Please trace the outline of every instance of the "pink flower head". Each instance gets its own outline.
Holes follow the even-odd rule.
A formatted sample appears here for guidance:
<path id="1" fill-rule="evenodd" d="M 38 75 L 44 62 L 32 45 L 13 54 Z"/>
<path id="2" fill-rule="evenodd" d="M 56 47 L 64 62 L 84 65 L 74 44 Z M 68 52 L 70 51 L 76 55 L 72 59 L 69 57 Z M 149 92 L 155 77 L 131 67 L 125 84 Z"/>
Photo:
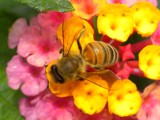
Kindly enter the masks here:
<path id="1" fill-rule="evenodd" d="M 21 56 L 25 58 L 29 64 L 39 67 L 41 67 L 58 58 L 59 55 L 59 51 L 62 46 L 60 42 L 60 41 L 57 40 L 56 30 L 60 23 L 61 23 L 66 19 L 70 17 L 71 17 L 71 13 L 59 13 L 61 12 L 50 11 L 50 12 L 44 13 L 40 13 L 37 17 L 33 17 L 30 21 L 29 27 L 27 24 L 26 20 L 22 18 L 18 19 L 13 25 L 10 31 L 9 36 L 9 43 L 8 43 L 10 48 L 14 48 L 17 46 L 18 46 L 17 53 Z"/>
<path id="2" fill-rule="evenodd" d="M 160 24 L 159 22 L 157 29 L 152 35 L 150 39 L 154 45 L 155 44 L 160 45 Z"/>
<path id="3" fill-rule="evenodd" d="M 61 43 L 60 42 L 56 40 L 56 33 L 55 29 L 51 26 L 47 26 L 46 28 L 41 28 L 38 26 L 30 26 L 27 32 L 21 36 L 18 46 L 18 54 L 26 58 L 28 63 L 35 66 L 40 67 L 46 65 L 53 60 L 57 59 L 59 55 L 59 51 L 61 47 Z"/>
<path id="4" fill-rule="evenodd" d="M 38 19 L 38 23 L 39 23 L 41 27 L 54 26 L 56 29 L 58 27 L 60 23 L 61 23 L 66 19 L 70 18 L 71 17 L 71 13 L 65 13 L 53 11 L 49 11 L 48 13 L 42 13 L 38 14 L 37 19 Z"/>
<path id="5" fill-rule="evenodd" d="M 11 28 L 9 32 L 8 39 L 8 44 L 9 48 L 13 49 L 14 48 L 18 45 L 19 39 L 24 32 L 25 34 L 25 30 L 26 31 L 28 26 L 27 25 L 27 21 L 23 18 L 19 18 L 19 19 L 15 21 Z"/>
<path id="6" fill-rule="evenodd" d="M 16 90 L 21 87 L 22 92 L 26 95 L 29 96 L 33 96 L 38 94 L 46 89 L 47 85 L 47 80 L 45 75 L 45 71 L 44 67 L 35 67 L 30 65 L 23 60 L 23 58 L 17 55 L 15 55 L 8 63 L 6 70 L 7 75 L 8 79 L 8 84 L 11 88 Z"/>
<path id="7" fill-rule="evenodd" d="M 160 118 L 160 94 L 159 96 L 160 90 L 160 85 L 157 81 L 157 83 L 154 83 L 145 88 L 144 92 L 142 94 L 143 102 L 141 107 L 137 115 L 137 118 L 140 120 L 159 120 Z"/>
<path id="8" fill-rule="evenodd" d="M 74 106 L 72 98 L 69 97 L 65 98 L 59 98 L 55 96 L 51 93 L 49 91 L 45 91 L 38 95 L 38 96 L 30 98 L 22 98 L 19 103 L 20 110 L 21 116 L 22 114 L 25 118 L 27 120 L 79 120 L 75 118 L 78 116 L 77 115 L 77 113 L 79 110 Z"/>

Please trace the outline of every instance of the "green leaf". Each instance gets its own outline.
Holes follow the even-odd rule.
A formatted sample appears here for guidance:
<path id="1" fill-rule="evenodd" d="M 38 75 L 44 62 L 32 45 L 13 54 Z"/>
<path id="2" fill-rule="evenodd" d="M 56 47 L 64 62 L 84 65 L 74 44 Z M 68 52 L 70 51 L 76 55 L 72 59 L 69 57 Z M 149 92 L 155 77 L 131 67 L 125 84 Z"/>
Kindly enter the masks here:
<path id="1" fill-rule="evenodd" d="M 71 4 L 68 0 L 15 0 L 21 2 L 21 3 L 25 3 L 25 4 L 29 5 L 29 6 L 41 11 L 55 10 L 61 12 L 73 11 L 74 10 Z"/>
<path id="2" fill-rule="evenodd" d="M 18 107 L 18 102 L 22 95 L 19 91 L 14 91 L 10 89 L 7 85 L 7 79 L 5 71 L 7 64 L 7 63 L 16 52 L 15 50 L 10 50 L 7 45 L 7 40 L 8 30 L 11 25 L 13 21 L 13 16 L 5 13 L 0 12 L 0 44 L 1 42 L 0 47 L 0 120 L 23 120 L 23 119 L 20 115 Z M 9 15 L 12 18 L 8 18 Z"/>

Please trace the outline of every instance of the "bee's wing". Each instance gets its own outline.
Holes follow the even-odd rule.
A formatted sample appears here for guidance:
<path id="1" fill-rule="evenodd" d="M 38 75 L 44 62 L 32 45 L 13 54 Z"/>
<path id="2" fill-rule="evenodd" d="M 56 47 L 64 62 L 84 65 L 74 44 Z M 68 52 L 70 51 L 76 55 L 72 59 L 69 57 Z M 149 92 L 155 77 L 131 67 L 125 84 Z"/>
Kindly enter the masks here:
<path id="1" fill-rule="evenodd" d="M 58 31 L 59 31 L 60 37 L 58 37 L 62 39 L 59 39 L 63 41 L 61 41 L 63 45 L 63 56 L 64 56 L 68 55 L 74 42 L 75 41 L 76 41 L 81 37 L 85 30 L 83 23 L 80 18 L 74 17 L 70 18 L 72 19 L 67 20 L 64 22 L 63 22 Z"/>
<path id="2" fill-rule="evenodd" d="M 94 84 L 98 85 L 99 86 L 106 89 L 111 89 L 112 91 L 111 85 L 112 87 L 112 84 L 116 81 L 121 79 L 111 71 L 109 70 L 101 70 L 103 71 L 91 72 L 87 72 L 80 74 L 80 77 L 88 81 L 93 83 Z M 92 79 L 94 78 L 93 77 L 91 78 L 90 76 L 94 76 L 92 75 L 98 75 L 104 80 L 108 83 L 108 88 L 106 88 L 106 86 L 101 85 L 103 84 L 99 84 L 95 82 L 94 83 Z M 94 79 L 96 79 L 95 77 Z M 118 87 L 117 89 L 119 89 Z"/>

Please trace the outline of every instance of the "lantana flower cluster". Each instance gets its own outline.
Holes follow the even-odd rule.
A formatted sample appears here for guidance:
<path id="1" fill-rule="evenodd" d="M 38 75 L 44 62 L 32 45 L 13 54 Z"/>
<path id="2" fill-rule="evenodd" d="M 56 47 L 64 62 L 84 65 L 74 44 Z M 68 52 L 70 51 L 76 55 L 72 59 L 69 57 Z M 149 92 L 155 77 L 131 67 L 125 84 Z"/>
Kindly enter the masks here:
<path id="1" fill-rule="evenodd" d="M 160 117 L 159 109 L 160 101 L 159 97 L 160 63 L 160 44 L 159 40 L 160 20 L 160 12 L 157 7 L 157 0 L 148 1 L 134 0 L 133 1 L 125 0 L 113 1 L 115 0 L 100 0 L 102 1 L 94 0 L 81 1 L 77 0 L 69 0 L 75 9 L 76 11 L 64 13 L 52 11 L 41 13 L 31 19 L 28 24 L 24 18 L 19 18 L 12 26 L 9 33 L 8 42 L 9 49 L 17 48 L 17 54 L 8 63 L 6 70 L 8 81 L 8 86 L 15 90 L 21 89 L 22 93 L 27 97 L 20 99 L 19 104 L 20 113 L 27 120 L 93 120 L 144 120 L 159 119 Z M 117 63 L 112 66 L 105 68 L 98 74 L 97 70 L 91 66 L 86 66 L 85 72 L 92 73 L 83 80 L 69 80 L 62 84 L 55 82 L 53 75 L 51 71 L 51 66 L 56 63 L 62 57 L 60 52 L 63 47 L 63 53 L 67 52 L 69 44 L 72 44 L 69 52 L 72 54 L 81 55 L 77 42 L 78 38 L 80 41 L 82 51 L 88 43 L 99 40 L 111 45 L 117 49 L 119 54 L 119 59 Z M 143 91 L 140 91 L 130 77 L 131 74 L 141 77 L 145 77 L 155 82 L 147 87 Z M 135 43 L 132 39 L 132 43 L 129 43 L 129 39 L 135 34 L 139 34 L 146 40 L 141 40 Z M 137 59 L 134 54 L 139 54 Z M 93 24 L 93 19 L 95 24 Z"/>

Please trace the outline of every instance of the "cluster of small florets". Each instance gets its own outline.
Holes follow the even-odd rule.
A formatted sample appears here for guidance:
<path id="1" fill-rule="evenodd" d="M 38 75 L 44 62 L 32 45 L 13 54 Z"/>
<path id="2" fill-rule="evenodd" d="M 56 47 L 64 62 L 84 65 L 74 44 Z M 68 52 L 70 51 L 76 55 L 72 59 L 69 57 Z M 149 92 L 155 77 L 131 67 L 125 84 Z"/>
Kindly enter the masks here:
<path id="1" fill-rule="evenodd" d="M 52 11 L 41 13 L 31 19 L 28 26 L 26 19 L 22 18 L 18 19 L 11 28 L 9 34 L 9 40 L 8 44 L 11 49 L 17 48 L 17 54 L 8 63 L 6 70 L 9 88 L 10 87 L 15 90 L 20 89 L 26 97 L 21 99 L 19 103 L 20 113 L 28 120 L 34 120 L 38 119 L 45 120 L 116 120 L 144 120 L 159 119 L 160 117 L 159 111 L 160 105 L 159 91 L 160 87 L 159 83 L 160 77 L 160 43 L 159 39 L 160 33 L 160 11 L 156 8 L 157 4 L 156 0 L 141 2 L 137 0 L 132 1 L 122 0 L 119 1 L 120 4 L 114 4 L 115 0 L 100 0 L 90 0 L 84 1 L 70 0 L 75 10 L 74 12 L 63 13 Z M 91 81 L 110 89 L 105 89 L 90 82 L 86 81 L 72 81 L 62 84 L 55 83 L 53 79 L 49 75 L 48 71 L 51 64 L 49 63 L 55 62 L 59 57 L 59 52 L 63 44 L 62 39 L 63 39 L 61 24 L 64 22 L 69 25 L 65 33 L 69 38 L 81 30 L 82 27 L 85 26 L 87 34 L 83 36 L 83 43 L 87 44 L 88 43 L 95 40 L 94 28 L 97 29 L 99 35 L 101 35 L 101 40 L 110 44 L 118 49 L 120 59 L 114 66 L 107 68 L 114 72 L 119 78 L 119 79 L 112 82 L 111 88 L 108 87 L 110 83 L 105 82 L 101 76 L 95 75 L 90 77 Z M 132 74 L 153 80 L 157 80 L 154 83 L 146 87 L 141 94 L 134 83 L 128 78 Z M 131 43 L 127 43 L 128 39 L 135 33 L 139 34 L 143 37 L 149 37 L 145 40 Z M 91 21 L 97 16 L 96 28 Z M 76 51 L 76 45 L 72 47 L 71 51 Z M 138 53 L 138 60 L 135 56 L 135 53 Z M 123 45 L 124 43 L 128 45 Z"/>

